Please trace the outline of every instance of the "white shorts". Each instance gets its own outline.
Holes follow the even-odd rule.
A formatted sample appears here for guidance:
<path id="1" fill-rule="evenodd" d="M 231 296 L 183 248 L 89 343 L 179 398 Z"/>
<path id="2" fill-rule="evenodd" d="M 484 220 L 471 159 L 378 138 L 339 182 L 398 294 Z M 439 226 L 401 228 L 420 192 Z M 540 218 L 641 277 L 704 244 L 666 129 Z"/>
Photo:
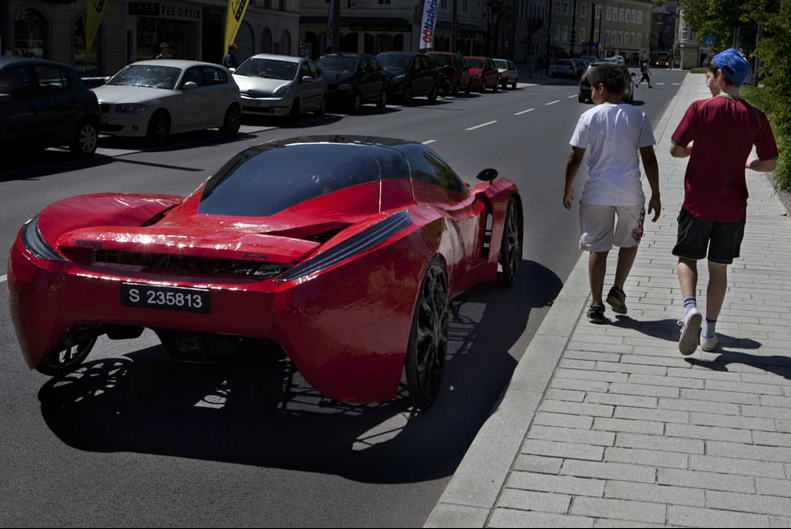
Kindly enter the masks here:
<path id="1" fill-rule="evenodd" d="M 607 252 L 615 245 L 622 248 L 630 248 L 638 246 L 642 238 L 644 231 L 645 210 L 644 205 L 628 206 L 608 206 L 580 203 L 580 227 L 581 231 L 580 244 L 580 249 L 592 252 Z"/>

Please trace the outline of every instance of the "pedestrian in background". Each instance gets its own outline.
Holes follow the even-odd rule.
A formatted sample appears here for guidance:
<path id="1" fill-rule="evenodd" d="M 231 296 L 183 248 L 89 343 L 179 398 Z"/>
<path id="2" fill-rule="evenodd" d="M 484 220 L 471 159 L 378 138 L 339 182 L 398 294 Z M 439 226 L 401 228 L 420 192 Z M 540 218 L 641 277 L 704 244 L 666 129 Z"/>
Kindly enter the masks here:
<path id="1" fill-rule="evenodd" d="M 157 59 L 170 59 L 172 58 L 169 53 L 169 46 L 166 42 L 162 42 L 159 47 L 160 53 L 154 58 Z"/>
<path id="2" fill-rule="evenodd" d="M 238 49 L 238 47 L 235 43 L 231 43 L 228 47 L 228 51 L 226 55 L 222 58 L 222 65 L 229 69 L 233 68 L 234 69 L 238 68 L 238 62 L 235 57 L 235 53 Z"/>
<path id="3" fill-rule="evenodd" d="M 652 192 L 648 212 L 654 214 L 653 221 L 658 220 L 661 210 L 658 165 L 653 148 L 655 141 L 650 123 L 645 113 L 633 106 L 623 102 L 622 95 L 626 86 L 626 79 L 619 66 L 614 64 L 603 64 L 594 68 L 588 76 L 591 86 L 591 97 L 596 106 L 581 115 L 570 142 L 572 148 L 567 162 L 563 203 L 566 209 L 571 209 L 574 196 L 573 182 L 587 148 L 591 148 L 588 160 L 588 176 L 580 203 L 580 249 L 590 252 L 588 268 L 592 302 L 587 314 L 589 321 L 600 324 L 606 321 L 604 304 L 602 299 L 608 254 L 614 243 L 619 248 L 614 284 L 610 290 L 606 300 L 616 314 L 627 314 L 624 286 L 633 264 L 644 232 L 645 208 L 645 196 L 642 189 L 640 167 L 641 157 Z"/>
<path id="4" fill-rule="evenodd" d="M 771 127 L 764 113 L 750 105 L 739 97 L 741 86 L 750 72 L 750 67 L 745 57 L 736 49 L 728 49 L 714 56 L 709 55 L 704 64 L 707 68 L 706 79 L 712 98 L 696 101 L 689 107 L 672 137 L 671 155 L 678 158 L 690 157 L 685 176 L 685 197 L 678 219 L 677 243 L 671 252 L 679 258 L 677 269 L 684 305 L 684 316 L 680 322 L 681 330 L 679 349 L 683 355 L 691 355 L 701 344 L 703 351 L 714 351 L 718 344 L 715 329 L 727 289 L 727 268 L 739 254 L 745 226 L 748 193 L 745 177 L 745 167 L 762 173 L 775 170 L 778 153 Z M 706 293 L 706 322 L 697 308 L 697 261 L 708 256 L 709 280 Z M 749 160 L 753 145 L 756 149 L 757 158 Z"/>
<path id="5" fill-rule="evenodd" d="M 649 88 L 652 88 L 650 81 L 650 74 L 647 61 L 643 61 L 641 67 L 640 72 L 641 70 L 642 75 L 641 79 L 637 82 L 635 86 L 639 86 L 642 81 L 647 81 Z"/>

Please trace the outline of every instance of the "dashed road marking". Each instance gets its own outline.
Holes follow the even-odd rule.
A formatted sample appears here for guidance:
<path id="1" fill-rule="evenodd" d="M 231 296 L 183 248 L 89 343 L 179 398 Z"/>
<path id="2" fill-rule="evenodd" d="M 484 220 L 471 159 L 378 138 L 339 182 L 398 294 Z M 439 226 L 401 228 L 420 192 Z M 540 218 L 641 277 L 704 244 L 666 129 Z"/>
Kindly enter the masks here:
<path id="1" fill-rule="evenodd" d="M 681 83 L 674 82 L 672 83 L 670 83 L 674 86 L 679 86 L 680 84 Z"/>
<path id="2" fill-rule="evenodd" d="M 432 139 L 433 140 L 429 140 L 422 142 L 423 145 L 427 145 L 433 143 L 437 141 Z"/>
<path id="3" fill-rule="evenodd" d="M 576 93 L 575 95 L 571 95 L 566 98 L 573 98 L 577 97 Z"/>
<path id="4" fill-rule="evenodd" d="M 469 131 L 484 127 L 498 122 L 496 120 L 488 122 L 465 129 L 467 131 Z"/>
<path id="5" fill-rule="evenodd" d="M 664 85 L 666 83 L 662 82 L 659 82 L 654 84 L 660 85 Z"/>
<path id="6" fill-rule="evenodd" d="M 516 116 L 524 114 L 535 110 L 535 108 L 532 108 L 518 112 L 514 114 Z"/>
<path id="7" fill-rule="evenodd" d="M 549 102 L 544 105 L 547 106 L 555 104 L 560 102 L 560 100 L 556 100 Z"/>

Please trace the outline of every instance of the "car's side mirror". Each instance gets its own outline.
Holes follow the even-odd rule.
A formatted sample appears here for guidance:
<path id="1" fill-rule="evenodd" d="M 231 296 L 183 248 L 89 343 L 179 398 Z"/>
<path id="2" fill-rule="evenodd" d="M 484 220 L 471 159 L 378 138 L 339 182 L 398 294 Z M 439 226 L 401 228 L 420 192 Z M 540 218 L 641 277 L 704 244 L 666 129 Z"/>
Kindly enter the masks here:
<path id="1" fill-rule="evenodd" d="M 478 180 L 485 181 L 492 183 L 494 179 L 496 179 L 498 175 L 498 171 L 492 168 L 488 168 L 481 171 L 476 177 Z"/>
<path id="2" fill-rule="evenodd" d="M 187 90 L 192 89 L 198 88 L 198 84 L 196 82 L 192 81 L 188 81 L 183 84 L 182 88 Z"/>
<path id="3" fill-rule="evenodd" d="M 4 93 L 0 93 L 0 103 L 7 103 L 12 101 L 12 95 L 10 94 Z"/>
<path id="4" fill-rule="evenodd" d="M 304 83 L 312 81 L 314 79 L 313 77 L 309 75 L 306 75 L 301 78 L 300 82 Z"/>
<path id="5" fill-rule="evenodd" d="M 237 68 L 228 68 L 228 71 L 233 74 L 234 72 L 235 74 L 236 69 Z"/>

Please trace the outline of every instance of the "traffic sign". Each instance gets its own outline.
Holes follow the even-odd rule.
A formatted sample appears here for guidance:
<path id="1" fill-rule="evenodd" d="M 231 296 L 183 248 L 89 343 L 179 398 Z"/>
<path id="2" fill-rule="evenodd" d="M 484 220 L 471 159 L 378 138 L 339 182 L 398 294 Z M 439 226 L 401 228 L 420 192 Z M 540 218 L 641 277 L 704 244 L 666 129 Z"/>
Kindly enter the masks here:
<path id="1" fill-rule="evenodd" d="M 711 35 L 709 35 L 704 37 L 704 46 L 707 47 L 713 47 L 715 44 L 715 37 Z"/>

